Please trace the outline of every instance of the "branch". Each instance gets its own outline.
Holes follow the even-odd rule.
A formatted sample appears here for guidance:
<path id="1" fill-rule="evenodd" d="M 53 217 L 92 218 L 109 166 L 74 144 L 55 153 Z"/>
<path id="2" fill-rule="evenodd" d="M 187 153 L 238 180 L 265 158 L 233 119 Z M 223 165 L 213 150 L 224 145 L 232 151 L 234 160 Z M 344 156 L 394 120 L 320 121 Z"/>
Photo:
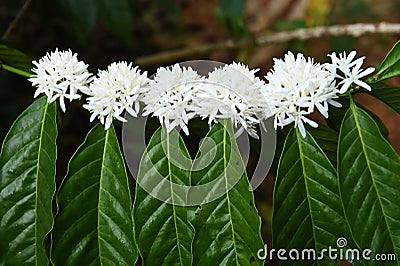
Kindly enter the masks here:
<path id="1" fill-rule="evenodd" d="M 248 38 L 236 41 L 232 40 L 216 43 L 196 46 L 162 52 L 155 54 L 138 57 L 135 61 L 136 65 L 146 66 L 155 65 L 174 61 L 178 59 L 182 59 L 195 56 L 204 55 L 215 51 L 241 48 L 249 46 L 261 46 L 282 43 L 295 40 L 307 40 L 328 37 L 347 36 L 358 37 L 364 35 L 393 35 L 400 34 L 400 23 L 392 23 L 380 22 L 382 23 L 370 24 L 359 23 L 355 24 L 341 25 L 325 26 L 278 32 L 259 36 L 254 38 Z"/>
<path id="2" fill-rule="evenodd" d="M 3 42 L 4 41 L 10 37 L 11 33 L 17 25 L 21 20 L 22 16 L 23 17 L 32 1 L 33 0 L 26 0 L 24 4 L 14 19 L 9 25 L 2 37 Z"/>

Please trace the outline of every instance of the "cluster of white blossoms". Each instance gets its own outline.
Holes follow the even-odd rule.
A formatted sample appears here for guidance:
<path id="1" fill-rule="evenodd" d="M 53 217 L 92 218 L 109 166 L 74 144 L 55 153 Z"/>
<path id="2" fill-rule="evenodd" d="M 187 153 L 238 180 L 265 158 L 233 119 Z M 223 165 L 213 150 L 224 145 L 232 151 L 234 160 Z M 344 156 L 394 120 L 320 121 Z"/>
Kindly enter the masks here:
<path id="1" fill-rule="evenodd" d="M 274 124 L 275 128 L 285 126 L 294 122 L 296 128 L 297 126 L 304 137 L 305 131 L 303 122 L 307 123 L 314 127 L 319 125 L 306 116 L 314 112 L 315 106 L 323 116 L 328 117 L 328 103 L 337 106 L 341 105 L 333 100 L 337 95 L 337 90 L 335 84 L 335 80 L 331 72 L 327 71 L 323 65 L 314 62 L 312 58 L 306 58 L 301 54 L 294 55 L 290 52 L 284 56 L 284 60 L 278 59 L 274 59 L 274 67 L 266 76 L 267 83 L 263 88 L 262 92 L 272 105 L 271 109 L 274 116 Z"/>
<path id="2" fill-rule="evenodd" d="M 206 86 L 201 87 L 194 102 L 194 109 L 199 116 L 203 118 L 208 117 L 208 122 L 210 125 L 218 119 L 230 119 L 236 128 L 240 123 L 240 129 L 244 129 L 252 136 L 257 138 L 255 127 L 260 121 L 263 108 L 269 108 L 261 93 L 261 88 L 265 83 L 254 75 L 259 70 L 251 70 L 246 66 L 242 64 L 233 62 L 234 63 L 217 68 L 208 75 Z"/>
<path id="3" fill-rule="evenodd" d="M 77 59 L 77 54 L 72 54 L 71 50 L 59 52 L 57 48 L 54 52 L 48 53 L 38 61 L 33 61 L 34 68 L 32 70 L 35 75 L 29 79 L 37 89 L 34 95 L 35 99 L 39 94 L 44 93 L 47 97 L 49 103 L 59 99 L 61 109 L 65 112 L 65 106 L 64 97 L 72 101 L 81 97 L 79 92 L 85 92 L 91 80 L 91 75 L 87 69 L 88 65 L 85 64 Z"/>
<path id="4" fill-rule="evenodd" d="M 220 68 L 217 68 L 206 77 L 200 75 L 190 67 L 183 67 L 177 64 L 167 68 L 162 67 L 158 69 L 143 96 L 142 100 L 145 104 L 143 116 L 151 114 L 158 117 L 161 124 L 164 124 L 169 132 L 178 125 L 188 136 L 189 132 L 187 127 L 188 121 L 195 116 L 201 117 L 203 119 L 208 118 L 209 125 L 216 123 L 218 119 L 230 119 L 235 127 L 239 126 L 253 136 L 257 136 L 254 127 L 259 121 L 256 117 L 256 113 L 259 103 L 263 98 L 261 94 L 261 87 L 264 83 L 254 75 L 256 70 L 251 71 L 242 64 L 233 63 Z"/>
<path id="5" fill-rule="evenodd" d="M 34 98 L 43 92 L 51 103 L 59 98 L 61 109 L 65 112 L 64 98 L 71 100 L 80 98 L 82 94 L 87 96 L 87 103 L 82 106 L 91 112 L 90 120 L 99 119 L 107 130 L 115 119 L 125 122 L 124 111 L 135 117 L 140 113 L 140 105 L 143 104 L 143 115 L 156 116 L 169 132 L 178 126 L 185 134 L 189 134 L 188 126 L 189 120 L 197 116 L 207 120 L 210 126 L 219 119 L 230 119 L 239 132 L 247 131 L 250 136 L 257 137 L 256 126 L 263 120 L 273 117 L 275 129 L 294 123 L 302 135 L 306 136 L 305 123 L 317 128 L 317 123 L 307 117 L 317 109 L 327 119 L 329 106 L 342 107 L 334 98 L 354 87 L 362 87 L 367 90 L 371 90 L 370 86 L 361 79 L 372 73 L 374 68 L 361 69 L 365 57 L 355 59 L 356 52 L 342 53 L 338 56 L 334 53 L 328 55 L 332 61 L 328 63 L 315 63 L 312 58 L 307 58 L 302 54 L 293 55 L 290 51 L 281 59 L 274 59 L 274 67 L 265 77 L 265 81 L 256 77 L 257 69 L 251 69 L 240 63 L 233 63 L 216 68 L 206 76 L 199 75 L 194 69 L 176 64 L 169 67 L 160 67 L 150 80 L 146 73 L 126 62 L 113 63 L 105 70 L 99 70 L 97 76 L 93 77 L 87 70 L 88 65 L 77 59 L 77 55 L 69 51 L 60 51 L 56 50 L 34 63 L 33 76 L 29 79 L 37 89 Z"/>
<path id="6" fill-rule="evenodd" d="M 149 84 L 143 95 L 142 100 L 145 105 L 143 115 L 153 114 L 159 118 L 160 124 L 164 124 L 169 132 L 178 126 L 188 135 L 189 131 L 187 127 L 188 121 L 197 114 L 192 109 L 193 98 L 195 98 L 199 87 L 204 79 L 195 71 L 191 68 L 182 67 L 178 64 L 176 64 L 168 68 L 160 67 Z"/>
<path id="7" fill-rule="evenodd" d="M 139 97 L 143 89 L 148 83 L 147 73 L 140 74 L 138 67 L 133 68 L 132 65 L 125 62 L 121 62 L 117 63 L 113 63 L 108 66 L 107 70 L 99 70 L 98 74 L 90 85 L 89 89 L 85 93 L 90 96 L 87 100 L 87 104 L 82 106 L 91 112 L 90 121 L 93 121 L 97 116 L 101 123 L 105 125 L 105 129 L 108 129 L 114 118 L 125 123 L 126 119 L 122 117 L 124 111 L 128 112 L 132 116 L 136 117 L 139 111 Z"/>
<path id="8" fill-rule="evenodd" d="M 347 57 L 345 52 L 339 54 L 339 59 L 334 52 L 328 55 L 331 59 L 332 63 L 326 65 L 326 68 L 330 71 L 334 78 L 341 80 L 338 85 L 340 85 L 339 93 L 342 94 L 346 92 L 349 88 L 352 83 L 353 83 L 369 91 L 371 90 L 370 86 L 366 83 L 361 80 L 363 78 L 374 72 L 375 68 L 371 67 L 365 70 L 361 69 L 365 56 L 354 60 L 356 55 L 356 51 L 351 51 Z"/>
<path id="9" fill-rule="evenodd" d="M 316 64 L 312 58 L 305 58 L 303 54 L 297 54 L 296 56 L 290 52 L 285 55 L 283 59 L 274 59 L 274 64 L 273 68 L 266 76 L 267 83 L 262 88 L 262 93 L 269 103 L 274 119 L 274 128 L 283 127 L 292 123 L 298 128 L 303 137 L 307 136 L 304 124 L 306 123 L 313 127 L 317 127 L 319 125 L 306 116 L 314 112 L 315 108 L 326 118 L 328 117 L 328 109 L 330 104 L 338 108 L 342 105 L 334 100 L 338 95 L 346 92 L 353 83 L 370 91 L 371 87 L 360 79 L 374 72 L 374 68 L 369 68 L 365 70 L 360 69 L 363 63 L 364 57 L 359 58 L 353 62 L 356 52 L 352 51 L 347 58 L 345 53 L 339 54 L 339 59 L 334 52 L 329 55 L 333 63 Z"/>

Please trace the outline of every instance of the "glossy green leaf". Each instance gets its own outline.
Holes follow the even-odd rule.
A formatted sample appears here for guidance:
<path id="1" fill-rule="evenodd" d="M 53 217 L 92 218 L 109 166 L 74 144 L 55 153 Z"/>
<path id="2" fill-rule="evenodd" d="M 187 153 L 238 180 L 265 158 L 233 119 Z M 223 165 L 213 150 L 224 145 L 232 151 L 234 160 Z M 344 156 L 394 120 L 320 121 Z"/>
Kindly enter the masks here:
<path id="1" fill-rule="evenodd" d="M 208 141 L 203 140 L 200 151 L 194 164 L 191 178 L 193 186 L 197 187 L 217 181 L 211 188 L 205 188 L 202 202 L 207 202 L 200 204 L 195 212 L 190 212 L 190 219 L 195 228 L 196 233 L 193 245 L 193 265 L 264 265 L 263 261 L 258 259 L 257 252 L 264 247 L 260 231 L 261 221 L 256 209 L 253 195 L 237 145 L 233 135 L 233 131 L 229 122 L 224 126 L 220 123 L 213 126 L 207 135 Z M 217 198 L 208 203 L 216 194 Z M 211 146 L 210 142 L 216 144 Z"/>
<path id="2" fill-rule="evenodd" d="M 336 171 L 326 156 L 309 133 L 303 138 L 298 130 L 294 128 L 288 134 L 280 161 L 274 192 L 273 237 L 273 246 L 276 250 L 282 248 L 286 250 L 295 249 L 299 250 L 306 249 L 312 249 L 317 251 L 316 257 L 321 256 L 322 249 L 337 248 L 336 242 L 339 237 L 346 237 L 350 247 L 352 242 L 344 216 L 340 198 Z M 312 261 L 309 265 L 338 265 L 333 261 L 329 260 L 324 252 L 324 260 Z M 303 265 L 304 261 L 292 261 L 287 264 Z"/>
<path id="3" fill-rule="evenodd" d="M 379 81 L 400 75 L 400 41 L 398 41 L 389 52 L 386 56 L 385 58 L 382 62 L 373 78 L 375 81 Z"/>
<path id="4" fill-rule="evenodd" d="M 131 214 L 132 204 L 124 162 L 113 126 L 105 132 L 102 125 L 97 124 L 88 134 L 84 142 L 75 153 L 69 163 L 67 175 L 57 195 L 58 212 L 52 234 L 53 243 L 51 251 L 52 262 L 56 265 L 134 265 L 137 258 L 137 250 L 134 242 L 133 223 Z"/>
<path id="5" fill-rule="evenodd" d="M 187 160 L 189 157 L 188 152 L 185 147 L 182 140 L 176 130 L 166 135 L 164 128 L 159 128 L 153 135 L 148 144 L 140 164 L 137 180 L 133 214 L 135 221 L 135 234 L 139 250 L 143 260 L 143 265 L 191 265 L 192 261 L 192 243 L 194 235 L 194 230 L 188 221 L 187 212 L 187 208 L 183 206 L 186 201 L 186 195 L 179 192 L 172 184 L 186 185 L 190 185 L 189 175 L 190 167 L 185 169 L 177 166 L 169 159 L 176 154 L 182 154 Z M 178 140 L 174 143 L 172 139 Z"/>
<path id="6" fill-rule="evenodd" d="M 311 134 L 317 143 L 321 148 L 328 158 L 333 164 L 336 164 L 337 158 L 337 150 L 338 136 L 339 136 L 338 132 L 324 125 L 320 124 L 317 128 L 309 127 L 307 127 L 307 131 Z"/>
<path id="7" fill-rule="evenodd" d="M 15 49 L 7 47 L 6 45 L 2 44 L 0 44 L 0 68 L 1 70 L 1 65 L 2 63 L 10 66 L 24 71 L 30 73 L 31 71 L 32 66 L 31 62 L 31 58 L 25 54 Z"/>
<path id="8" fill-rule="evenodd" d="M 349 103 L 349 98 L 346 94 L 346 96 L 343 96 L 335 100 L 342 104 L 342 107 L 340 108 L 331 107 L 329 111 L 329 116 L 327 120 L 329 126 L 333 129 L 337 131 L 339 131 L 344 117 L 346 113 L 350 106 Z M 388 130 L 378 116 L 377 116 L 372 112 L 365 108 L 361 105 L 357 103 L 357 105 L 365 110 L 374 120 L 378 125 L 381 133 L 385 138 L 388 138 L 388 134 L 389 134 Z M 393 101 L 397 101 L 394 98 Z"/>
<path id="9" fill-rule="evenodd" d="M 276 147 L 275 152 L 274 158 L 271 167 L 270 172 L 275 176 L 277 175 L 277 171 L 279 163 L 279 159 L 282 153 L 287 134 L 286 127 L 285 130 L 279 129 L 277 129 Z M 290 126 L 287 126 L 287 130 L 290 131 Z"/>
<path id="10" fill-rule="evenodd" d="M 352 98 L 350 108 L 346 114 L 340 132 L 338 150 L 338 172 L 342 199 L 346 216 L 356 242 L 363 249 L 371 249 L 373 253 L 396 253 L 398 263 L 400 258 L 400 166 L 399 157 L 390 145 L 382 136 L 374 120 L 363 110 L 355 105 Z"/>
<path id="11" fill-rule="evenodd" d="M 16 120 L 4 140 L 0 157 L 0 265 L 47 265 L 48 261 L 44 241 L 45 237 L 51 229 L 53 224 L 52 201 L 55 190 L 56 144 L 57 131 L 56 119 L 56 103 L 48 105 L 45 96 L 37 100 L 22 113 Z"/>
<path id="12" fill-rule="evenodd" d="M 344 116 L 349 107 L 349 100 L 347 95 L 343 96 L 342 96 L 337 99 L 334 100 L 338 102 L 343 106 L 339 108 L 332 106 L 329 107 L 327 122 L 328 126 L 337 131 L 341 130 L 340 129 L 340 126 L 342 122 Z"/>
<path id="13" fill-rule="evenodd" d="M 377 125 L 379 129 L 380 132 L 385 139 L 388 139 L 389 133 L 388 129 L 378 116 L 374 113 L 366 108 L 365 108 L 362 106 L 357 104 L 357 106 L 364 110 L 374 121 Z"/>
<path id="14" fill-rule="evenodd" d="M 369 93 L 375 97 L 379 99 L 385 103 L 389 106 L 395 111 L 400 114 L 400 87 L 392 87 L 387 85 L 383 83 L 374 83 L 376 84 L 372 84 L 372 89 Z"/>

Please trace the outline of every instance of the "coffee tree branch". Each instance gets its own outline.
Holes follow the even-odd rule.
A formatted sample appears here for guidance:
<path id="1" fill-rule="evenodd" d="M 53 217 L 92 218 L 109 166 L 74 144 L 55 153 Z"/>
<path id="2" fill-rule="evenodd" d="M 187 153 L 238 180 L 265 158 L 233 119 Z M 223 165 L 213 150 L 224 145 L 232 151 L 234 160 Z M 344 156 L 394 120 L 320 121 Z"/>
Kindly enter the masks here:
<path id="1" fill-rule="evenodd" d="M 252 38 L 248 38 L 240 40 L 229 40 L 222 42 L 201 45 L 179 49 L 160 52 L 156 54 L 141 56 L 136 59 L 135 63 L 142 66 L 148 66 L 171 62 L 179 59 L 186 59 L 195 56 L 208 54 L 212 52 L 221 50 L 242 48 L 248 46 L 261 46 L 282 43 L 295 40 L 305 40 L 316 39 L 324 37 L 349 36 L 356 37 L 367 35 L 395 35 L 400 34 L 400 23 L 392 23 L 382 22 L 380 23 L 363 23 L 340 25 L 325 26 L 300 29 L 289 31 L 283 31 L 274 33 L 270 33 Z"/>

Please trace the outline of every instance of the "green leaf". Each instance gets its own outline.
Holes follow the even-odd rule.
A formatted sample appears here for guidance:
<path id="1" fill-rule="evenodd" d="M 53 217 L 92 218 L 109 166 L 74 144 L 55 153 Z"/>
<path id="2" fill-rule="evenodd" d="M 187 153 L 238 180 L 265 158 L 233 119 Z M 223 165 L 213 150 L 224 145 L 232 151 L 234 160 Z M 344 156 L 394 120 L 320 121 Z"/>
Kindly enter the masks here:
<path id="1" fill-rule="evenodd" d="M 111 31 L 126 42 L 128 42 L 132 39 L 133 25 L 133 19 L 131 10 L 130 5 L 128 0 L 100 0 L 96 1 L 98 9 L 99 15 Z"/>
<path id="2" fill-rule="evenodd" d="M 344 116 L 349 107 L 349 100 L 347 95 L 343 96 L 342 96 L 337 99 L 334 100 L 338 102 L 343 106 L 339 108 L 332 106 L 330 106 L 328 113 L 329 115 L 327 119 L 327 122 L 328 126 L 337 131 L 341 130 L 340 129 L 340 126 L 342 122 Z"/>
<path id="3" fill-rule="evenodd" d="M 374 83 L 370 85 L 372 85 L 372 90 L 368 93 L 379 99 L 385 103 L 389 106 L 395 111 L 400 114 L 400 87 L 392 87 L 387 85 L 383 83 Z"/>
<path id="4" fill-rule="evenodd" d="M 87 34 L 91 32 L 95 24 L 97 17 L 97 9 L 96 0 L 61 0 L 62 3 L 72 14 L 82 30 Z"/>
<path id="5" fill-rule="evenodd" d="M 400 166 L 399 157 L 390 145 L 382 136 L 374 120 L 363 110 L 355 105 L 351 98 L 350 108 L 346 114 L 340 131 L 338 149 L 338 172 L 341 194 L 343 201 L 345 213 L 356 242 L 363 249 L 371 249 L 373 253 L 396 253 L 398 266 L 400 257 L 400 180 Z"/>
<path id="6" fill-rule="evenodd" d="M 193 245 L 193 265 L 263 265 L 263 261 L 258 259 L 257 252 L 264 247 L 260 231 L 261 221 L 256 209 L 253 195 L 234 136 L 231 124 L 226 122 L 220 123 L 213 126 L 200 146 L 200 150 L 193 165 L 192 178 L 193 189 L 203 186 L 203 196 L 199 202 L 206 202 L 199 205 L 195 212 L 190 212 L 190 219 L 195 228 L 196 233 Z M 206 186 L 217 182 L 209 188 Z M 216 200 L 208 202 L 217 196 Z"/>
<path id="7" fill-rule="evenodd" d="M 329 116 L 327 120 L 329 126 L 333 129 L 337 131 L 339 131 L 344 117 L 346 113 L 350 106 L 349 102 L 349 96 L 347 95 L 335 100 L 342 104 L 341 108 L 330 107 L 332 108 L 329 111 Z M 382 135 L 386 137 L 387 139 L 389 134 L 388 130 L 378 116 L 377 116 L 372 112 L 365 108 L 361 105 L 357 103 L 357 105 L 364 109 L 374 120 L 378 125 Z"/>
<path id="8" fill-rule="evenodd" d="M 48 265 L 48 260 L 44 243 L 45 236 L 49 233 L 53 225 L 52 202 L 55 190 L 56 144 L 57 130 L 56 119 L 56 103 L 48 104 L 44 96 L 37 100 L 22 113 L 16 120 L 4 140 L 0 157 L 0 265 Z"/>
<path id="9" fill-rule="evenodd" d="M 321 124 L 317 126 L 319 128 L 307 127 L 307 131 L 311 134 L 317 143 L 321 148 L 331 162 L 335 165 L 336 165 L 337 159 L 337 150 L 338 136 L 339 136 L 338 132 L 324 125 Z"/>
<path id="10" fill-rule="evenodd" d="M 304 139 L 297 129 L 293 128 L 289 133 L 286 140 L 278 169 L 274 192 L 273 239 L 273 243 L 276 250 L 283 248 L 287 250 L 294 249 L 300 250 L 307 249 L 312 249 L 319 252 L 330 247 L 335 248 L 337 239 L 344 236 L 352 246 L 347 224 L 344 218 L 342 204 L 340 199 L 336 172 L 326 156 L 308 132 Z M 334 262 L 325 257 L 325 260 L 314 261 L 313 265 L 338 265 Z M 298 265 L 303 265 L 304 261 L 297 261 Z"/>
<path id="11" fill-rule="evenodd" d="M 182 194 L 173 184 L 186 185 L 190 185 L 189 174 L 190 167 L 185 169 L 174 164 L 170 159 L 176 154 L 182 154 L 187 160 L 189 157 L 188 152 L 185 147 L 182 140 L 176 130 L 167 134 L 165 128 L 159 128 L 153 135 L 148 144 L 145 152 L 140 163 L 136 186 L 136 190 L 133 213 L 135 221 L 135 232 L 139 250 L 143 260 L 143 265 L 191 265 L 192 261 L 192 249 L 191 245 L 194 237 L 194 232 L 193 228 L 188 221 L 187 212 L 187 208 L 183 206 L 186 201 L 186 194 Z"/>
<path id="12" fill-rule="evenodd" d="M 124 162 L 113 126 L 106 131 L 98 123 L 88 134 L 84 142 L 75 153 L 69 163 L 67 175 L 57 195 L 58 212 L 52 234 L 53 243 L 51 251 L 52 262 L 57 265 L 134 265 L 137 259 L 137 250 L 134 242 L 133 223 L 131 214 L 132 204 Z"/>
<path id="13" fill-rule="evenodd" d="M 377 125 L 379 129 L 380 132 L 385 139 L 388 139 L 389 133 L 388 129 L 382 121 L 376 114 L 360 105 L 357 104 L 357 106 L 358 106 L 366 112 L 374 121 Z"/>
<path id="14" fill-rule="evenodd" d="M 288 132 L 286 130 L 286 127 L 285 130 L 279 129 L 277 129 L 276 147 L 275 152 L 274 158 L 271 167 L 270 172 L 275 176 L 277 175 L 277 171 L 279 163 L 279 159 L 282 153 L 284 145 L 285 140 Z M 287 126 L 288 129 L 287 130 L 290 131 L 291 126 Z"/>
<path id="15" fill-rule="evenodd" d="M 24 71 L 30 73 L 31 71 L 32 66 L 31 61 L 32 61 L 30 57 L 23 53 L 15 49 L 7 47 L 6 45 L 2 44 L 0 44 L 0 70 L 1 68 L 1 64 L 5 64 L 10 66 Z"/>
<path id="16" fill-rule="evenodd" d="M 373 79 L 375 81 L 379 81 L 400 75 L 400 41 L 398 41 L 389 52 L 379 67 Z"/>

